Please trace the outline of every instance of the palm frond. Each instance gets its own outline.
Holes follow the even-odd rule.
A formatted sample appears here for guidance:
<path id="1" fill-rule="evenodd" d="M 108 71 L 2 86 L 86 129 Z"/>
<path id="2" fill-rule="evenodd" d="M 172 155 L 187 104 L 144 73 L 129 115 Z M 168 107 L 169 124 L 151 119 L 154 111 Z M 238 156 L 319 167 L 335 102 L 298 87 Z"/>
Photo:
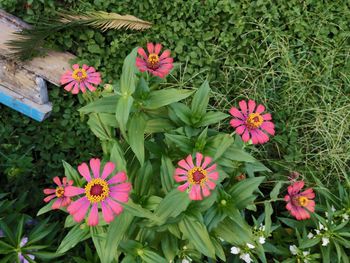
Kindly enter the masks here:
<path id="1" fill-rule="evenodd" d="M 140 19 L 134 16 L 130 15 L 120 15 L 116 13 L 109 13 L 101 11 L 94 12 L 87 12 L 83 14 L 76 14 L 76 15 L 68 13 L 60 13 L 61 17 L 62 17 L 61 21 L 66 24 L 69 24 L 73 22 L 77 22 L 80 24 L 85 24 L 92 27 L 100 29 L 104 31 L 111 29 L 123 29 L 121 28 L 136 30 L 144 30 L 150 28 L 152 24 L 149 22 Z"/>
<path id="2" fill-rule="evenodd" d="M 16 38 L 8 41 L 6 43 L 10 48 L 12 52 L 11 55 L 13 58 L 17 58 L 21 60 L 27 60 L 39 55 L 44 55 L 47 51 L 45 47 L 45 40 L 51 35 L 59 31 L 79 26 L 88 26 L 105 31 L 111 29 L 121 29 L 144 30 L 150 28 L 152 24 L 148 22 L 131 15 L 121 15 L 114 13 L 109 13 L 101 11 L 77 13 L 70 11 L 58 12 L 58 16 L 50 19 L 43 19 L 37 24 L 28 29 L 24 29 L 20 32 L 16 33 Z"/>

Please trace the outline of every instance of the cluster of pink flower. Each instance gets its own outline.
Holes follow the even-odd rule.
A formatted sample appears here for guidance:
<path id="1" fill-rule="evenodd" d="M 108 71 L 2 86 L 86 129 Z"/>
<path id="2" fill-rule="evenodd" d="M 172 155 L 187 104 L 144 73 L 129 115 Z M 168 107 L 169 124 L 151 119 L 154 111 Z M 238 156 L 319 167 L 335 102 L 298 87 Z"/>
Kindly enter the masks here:
<path id="1" fill-rule="evenodd" d="M 105 221 L 110 222 L 114 219 L 114 215 L 119 215 L 123 209 L 122 203 L 128 202 L 129 194 L 131 190 L 131 184 L 126 182 L 127 178 L 125 172 L 119 172 L 107 180 L 114 170 L 116 165 L 108 161 L 100 177 L 100 159 L 90 159 L 90 166 L 95 177 L 91 177 L 88 165 L 83 163 L 77 169 L 86 181 L 85 189 L 73 186 L 73 181 L 67 181 L 66 177 L 61 181 L 57 176 L 53 179 L 57 185 L 56 189 L 45 189 L 44 193 L 49 195 L 43 200 L 48 203 L 52 198 L 57 198 L 51 208 L 56 209 L 67 206 L 67 210 L 77 222 L 82 222 L 91 206 L 88 218 L 88 225 L 97 225 L 99 220 L 98 214 L 99 204 Z M 200 200 L 210 195 L 210 191 L 216 187 L 216 182 L 219 178 L 219 174 L 216 170 L 216 164 L 212 164 L 212 158 L 196 153 L 194 160 L 191 154 L 179 162 L 174 174 L 175 181 L 185 183 L 177 187 L 179 191 L 188 190 L 190 200 Z M 269 141 L 269 135 L 275 135 L 275 127 L 270 113 L 265 113 L 265 107 L 252 100 L 247 101 L 243 100 L 239 102 L 239 109 L 233 106 L 229 112 L 234 117 L 229 123 L 241 137 L 244 142 L 250 141 L 254 144 L 262 144 Z M 157 77 L 164 78 L 173 67 L 173 60 L 170 56 L 170 51 L 166 50 L 160 55 L 162 44 L 147 43 L 147 52 L 142 48 L 137 49 L 140 56 L 136 58 L 136 65 L 140 72 L 148 72 Z M 314 212 L 315 203 L 312 199 L 316 196 L 311 188 L 300 192 L 304 185 L 304 181 L 299 181 L 288 187 L 288 193 L 285 197 L 286 207 L 295 218 L 299 220 L 310 218 L 309 212 Z M 74 64 L 73 71 L 67 71 L 61 78 L 61 84 L 65 85 L 65 90 L 70 91 L 76 95 L 79 91 L 86 92 L 86 88 L 92 91 L 96 90 L 95 85 L 101 84 L 101 75 L 92 67 L 84 64 L 81 69 L 78 64 Z M 70 198 L 76 196 L 83 196 L 73 202 Z"/>

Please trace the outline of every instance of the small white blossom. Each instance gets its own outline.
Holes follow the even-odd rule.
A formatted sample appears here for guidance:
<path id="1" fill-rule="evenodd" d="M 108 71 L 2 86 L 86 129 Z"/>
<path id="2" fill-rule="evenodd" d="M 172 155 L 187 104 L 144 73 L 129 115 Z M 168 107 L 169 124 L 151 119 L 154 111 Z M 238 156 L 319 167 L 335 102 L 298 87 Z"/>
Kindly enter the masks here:
<path id="1" fill-rule="evenodd" d="M 289 249 L 292 254 L 293 255 L 297 255 L 298 249 L 295 245 L 291 245 L 290 244 Z"/>
<path id="2" fill-rule="evenodd" d="M 320 222 L 319 224 L 319 229 L 322 230 L 324 229 L 324 227 Z"/>
<path id="3" fill-rule="evenodd" d="M 252 261 L 252 260 L 249 254 L 247 253 L 242 254 L 240 255 L 240 259 L 241 259 L 247 263 L 251 263 Z"/>
<path id="4" fill-rule="evenodd" d="M 325 212 L 325 217 L 328 217 L 328 212 Z"/>
<path id="5" fill-rule="evenodd" d="M 246 244 L 248 248 L 253 249 L 255 248 L 255 246 L 249 243 Z"/>
<path id="6" fill-rule="evenodd" d="M 310 252 L 308 251 L 303 251 L 303 255 L 306 256 L 310 254 Z"/>
<path id="7" fill-rule="evenodd" d="M 309 239 L 313 238 L 314 236 L 310 231 L 307 236 Z"/>
<path id="8" fill-rule="evenodd" d="M 322 246 L 327 246 L 329 243 L 329 238 L 327 237 L 322 237 Z"/>
<path id="9" fill-rule="evenodd" d="M 182 259 L 182 261 L 180 262 L 185 263 L 189 263 L 191 262 L 187 259 Z"/>
<path id="10" fill-rule="evenodd" d="M 234 254 L 239 254 L 240 250 L 240 248 L 236 247 L 232 246 L 234 247 L 231 247 L 231 253 Z"/>
<path id="11" fill-rule="evenodd" d="M 349 220 L 349 215 L 345 213 L 346 214 L 342 214 L 342 216 L 345 221 Z"/>
<path id="12" fill-rule="evenodd" d="M 261 231 L 265 231 L 265 225 L 261 224 L 260 225 L 259 230 Z"/>
<path id="13" fill-rule="evenodd" d="M 316 234 L 319 235 L 320 234 L 320 230 L 316 229 L 315 230 Z"/>
<path id="14" fill-rule="evenodd" d="M 260 244 L 264 244 L 266 242 L 266 238 L 264 236 L 260 236 L 259 238 L 259 242 Z"/>
<path id="15" fill-rule="evenodd" d="M 217 238 L 222 242 L 225 242 L 223 241 L 225 240 L 220 237 Z"/>
<path id="16" fill-rule="evenodd" d="M 334 213 L 336 210 L 334 206 L 332 204 L 331 209 L 331 211 Z"/>

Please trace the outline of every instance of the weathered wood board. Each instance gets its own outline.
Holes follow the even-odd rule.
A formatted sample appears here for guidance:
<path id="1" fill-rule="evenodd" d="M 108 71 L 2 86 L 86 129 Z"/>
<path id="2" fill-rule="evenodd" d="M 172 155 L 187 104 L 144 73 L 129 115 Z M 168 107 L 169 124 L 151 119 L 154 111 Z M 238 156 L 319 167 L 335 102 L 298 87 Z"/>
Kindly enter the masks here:
<path id="1" fill-rule="evenodd" d="M 22 61 L 13 61 L 11 55 L 11 51 L 6 44 L 7 41 L 18 37 L 14 33 L 30 26 L 16 17 L 0 9 L 0 83 L 1 87 L 0 102 L 37 120 L 42 121 L 41 117 L 46 118 L 51 110 L 51 105 L 48 100 L 47 88 L 44 79 L 58 86 L 60 85 L 60 77 L 66 70 L 71 68 L 69 61 L 75 57 L 72 53 L 51 51 L 44 57 L 37 57 L 30 61 L 20 62 Z M 13 96 L 13 100 L 9 100 L 8 96 Z M 22 105 L 28 105 L 28 109 Z"/>

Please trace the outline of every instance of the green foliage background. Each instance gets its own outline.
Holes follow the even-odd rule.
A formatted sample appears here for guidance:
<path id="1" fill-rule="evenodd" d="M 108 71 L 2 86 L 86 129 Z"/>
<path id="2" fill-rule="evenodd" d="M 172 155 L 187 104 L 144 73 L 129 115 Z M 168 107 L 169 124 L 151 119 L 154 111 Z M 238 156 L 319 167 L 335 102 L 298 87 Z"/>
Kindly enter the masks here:
<path id="1" fill-rule="evenodd" d="M 152 28 L 144 32 L 109 31 L 105 33 L 90 29 L 80 29 L 61 32 L 52 36 L 49 42 L 51 46 L 64 48 L 76 54 L 79 58 L 78 62 L 93 65 L 102 72 L 105 83 L 118 79 L 125 56 L 136 46 L 145 46 L 147 42 L 160 42 L 171 51 L 176 61 L 181 63 L 180 71 L 173 76 L 172 81 L 175 87 L 190 87 L 200 84 L 207 76 L 216 95 L 211 105 L 225 111 L 242 99 L 252 98 L 266 105 L 273 116 L 276 126 L 276 135 L 268 145 L 258 147 L 257 154 L 277 173 L 284 175 L 293 170 L 301 171 L 306 175 L 314 174 L 325 181 L 341 177 L 349 171 L 350 151 L 350 103 L 349 71 L 350 67 L 349 52 L 350 48 L 348 22 L 350 18 L 349 2 L 345 1 L 292 0 L 286 1 L 259 0 L 255 1 L 204 0 L 200 1 L 167 0 L 163 1 L 149 0 L 113 1 L 109 0 L 79 1 L 30 0 L 26 1 L 0 0 L 0 7 L 34 24 L 42 16 L 51 16 L 54 10 L 61 8 L 79 10 L 100 10 L 134 15 L 155 24 Z M 0 134 L 1 170 L 10 177 L 17 173 L 20 178 L 43 177 L 50 178 L 63 172 L 60 161 L 64 159 L 73 164 L 99 153 L 100 149 L 96 140 L 75 110 L 80 107 L 78 98 L 65 94 L 60 88 L 52 87 L 50 91 L 51 101 L 55 104 L 53 116 L 41 124 L 34 122 L 2 106 L 0 116 Z M 21 156 L 25 162 L 17 162 Z"/>

